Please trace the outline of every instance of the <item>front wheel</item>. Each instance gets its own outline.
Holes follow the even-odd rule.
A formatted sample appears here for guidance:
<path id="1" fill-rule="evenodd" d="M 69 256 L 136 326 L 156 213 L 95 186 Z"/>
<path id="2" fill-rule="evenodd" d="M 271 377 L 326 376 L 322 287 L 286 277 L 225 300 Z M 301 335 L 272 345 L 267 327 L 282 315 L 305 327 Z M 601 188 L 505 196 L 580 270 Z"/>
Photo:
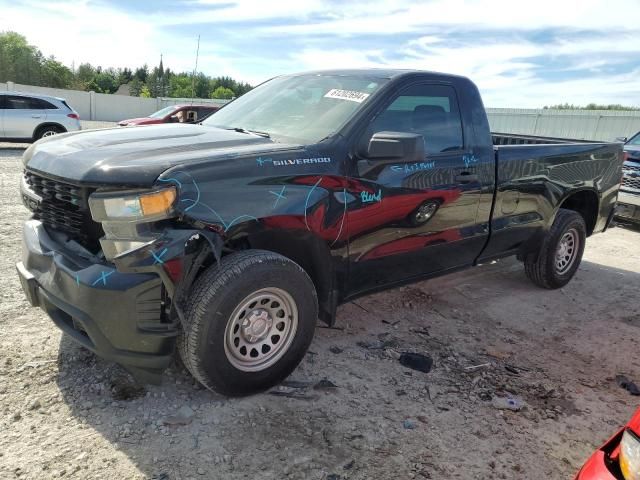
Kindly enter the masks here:
<path id="1" fill-rule="evenodd" d="M 63 129 L 54 125 L 48 125 L 39 129 L 35 136 L 36 141 L 37 140 L 48 137 L 63 133 Z"/>
<path id="2" fill-rule="evenodd" d="M 555 289 L 563 287 L 572 279 L 580 264 L 584 251 L 586 239 L 586 227 L 583 217 L 578 213 L 572 210 L 560 209 L 550 230 L 544 239 L 538 252 L 528 255 L 525 259 L 525 273 L 532 282 L 541 287 L 549 289 Z"/>
<path id="3" fill-rule="evenodd" d="M 247 250 L 224 257 L 219 264 L 209 267 L 196 281 L 190 293 L 185 311 L 185 322 L 183 334 L 178 343 L 178 350 L 185 365 L 194 377 L 208 389 L 230 396 L 248 395 L 267 389 L 279 383 L 291 373 L 303 358 L 312 340 L 318 315 L 317 297 L 313 283 L 304 270 L 294 262 L 276 253 L 257 250 Z"/>

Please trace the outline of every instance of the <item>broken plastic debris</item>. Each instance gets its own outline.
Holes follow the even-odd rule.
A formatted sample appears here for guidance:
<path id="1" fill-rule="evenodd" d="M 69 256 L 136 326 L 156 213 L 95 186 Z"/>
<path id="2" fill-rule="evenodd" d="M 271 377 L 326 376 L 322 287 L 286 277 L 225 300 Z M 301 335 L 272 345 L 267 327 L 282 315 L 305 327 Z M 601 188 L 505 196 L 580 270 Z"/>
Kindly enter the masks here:
<path id="1" fill-rule="evenodd" d="M 399 362 L 404 366 L 415 370 L 424 372 L 425 373 L 429 373 L 432 367 L 433 363 L 433 359 L 429 356 L 417 353 L 403 352 L 399 358 Z"/>
<path id="2" fill-rule="evenodd" d="M 314 391 L 315 390 L 330 390 L 338 388 L 337 385 L 330 381 L 325 378 L 321 380 L 313 386 Z"/>
<path id="3" fill-rule="evenodd" d="M 355 343 L 362 348 L 373 350 L 381 350 L 387 348 L 392 348 L 397 347 L 398 343 L 396 339 L 392 338 L 386 339 L 382 338 L 374 341 L 359 341 Z"/>
<path id="4" fill-rule="evenodd" d="M 625 389 L 632 395 L 636 396 L 640 395 L 640 389 L 634 382 L 630 380 L 624 375 L 616 375 L 616 381 L 619 386 Z"/>
<path id="5" fill-rule="evenodd" d="M 406 429 L 416 429 L 417 426 L 415 422 L 409 419 L 405 419 L 403 423 L 403 427 Z"/>
<path id="6" fill-rule="evenodd" d="M 165 425 L 187 425 L 191 423 L 195 414 L 195 412 L 188 406 L 183 406 L 177 410 L 175 415 L 163 418 L 161 422 Z"/>
<path id="7" fill-rule="evenodd" d="M 499 409 L 504 410 L 518 411 L 522 409 L 524 405 L 523 401 L 517 397 L 500 397 L 494 396 L 492 399 L 492 404 L 495 408 Z"/>

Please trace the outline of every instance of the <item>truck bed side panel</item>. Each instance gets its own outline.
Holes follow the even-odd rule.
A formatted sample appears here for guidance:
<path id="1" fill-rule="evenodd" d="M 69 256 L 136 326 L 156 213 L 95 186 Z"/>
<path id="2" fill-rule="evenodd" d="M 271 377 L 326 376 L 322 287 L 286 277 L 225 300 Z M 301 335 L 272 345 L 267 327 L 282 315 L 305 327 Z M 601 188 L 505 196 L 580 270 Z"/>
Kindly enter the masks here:
<path id="1" fill-rule="evenodd" d="M 584 190 L 592 192 L 598 203 L 594 232 L 603 231 L 609 214 L 615 205 L 621 172 L 620 146 L 616 144 L 598 143 L 582 143 L 576 144 L 495 146 L 497 177 L 496 194 L 491 225 L 491 237 L 479 260 L 499 257 L 512 253 L 523 253 L 537 249 L 543 233 L 549 229 L 561 204 L 573 194 Z"/>

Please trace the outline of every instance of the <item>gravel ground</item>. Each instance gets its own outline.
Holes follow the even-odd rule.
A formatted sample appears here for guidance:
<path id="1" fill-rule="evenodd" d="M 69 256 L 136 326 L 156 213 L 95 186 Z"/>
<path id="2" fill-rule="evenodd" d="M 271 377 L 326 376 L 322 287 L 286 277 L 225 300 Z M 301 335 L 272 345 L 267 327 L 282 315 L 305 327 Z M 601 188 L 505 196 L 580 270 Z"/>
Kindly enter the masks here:
<path id="1" fill-rule="evenodd" d="M 21 147 L 0 145 L 0 333 L 0 478 L 42 479 L 47 478 L 263 479 L 470 478 L 568 479 L 573 475 L 590 453 L 631 416 L 639 401 L 617 386 L 614 376 L 623 372 L 640 384 L 640 364 L 636 353 L 640 320 L 640 231 L 619 227 L 589 240 L 583 263 L 575 279 L 564 290 L 544 291 L 529 284 L 518 261 L 510 260 L 360 299 L 339 308 L 337 329 L 318 328 L 311 350 L 285 386 L 251 398 L 227 399 L 201 389 L 179 365 L 168 369 L 163 386 L 139 386 L 119 367 L 98 358 L 63 337 L 44 314 L 26 304 L 13 266 L 20 256 L 21 221 L 28 215 L 18 198 Z M 434 359 L 433 370 L 427 374 L 402 367 L 394 354 L 403 351 L 426 353 Z M 495 408 L 499 397 L 517 396 L 525 406 L 517 412 Z"/>

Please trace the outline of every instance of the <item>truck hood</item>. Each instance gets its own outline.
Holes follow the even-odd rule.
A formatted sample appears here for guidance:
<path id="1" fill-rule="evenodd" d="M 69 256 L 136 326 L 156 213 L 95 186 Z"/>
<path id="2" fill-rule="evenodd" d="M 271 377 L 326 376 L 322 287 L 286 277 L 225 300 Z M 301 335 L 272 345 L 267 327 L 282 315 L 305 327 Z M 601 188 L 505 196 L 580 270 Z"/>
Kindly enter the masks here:
<path id="1" fill-rule="evenodd" d="M 33 144 L 24 154 L 23 161 L 27 169 L 75 183 L 90 185 L 151 186 L 162 172 L 173 166 L 205 161 L 213 162 L 241 156 L 261 155 L 298 149 L 302 146 L 272 142 L 269 138 L 201 125 L 167 124 L 140 128 L 117 128 L 70 133 L 48 137 Z"/>

